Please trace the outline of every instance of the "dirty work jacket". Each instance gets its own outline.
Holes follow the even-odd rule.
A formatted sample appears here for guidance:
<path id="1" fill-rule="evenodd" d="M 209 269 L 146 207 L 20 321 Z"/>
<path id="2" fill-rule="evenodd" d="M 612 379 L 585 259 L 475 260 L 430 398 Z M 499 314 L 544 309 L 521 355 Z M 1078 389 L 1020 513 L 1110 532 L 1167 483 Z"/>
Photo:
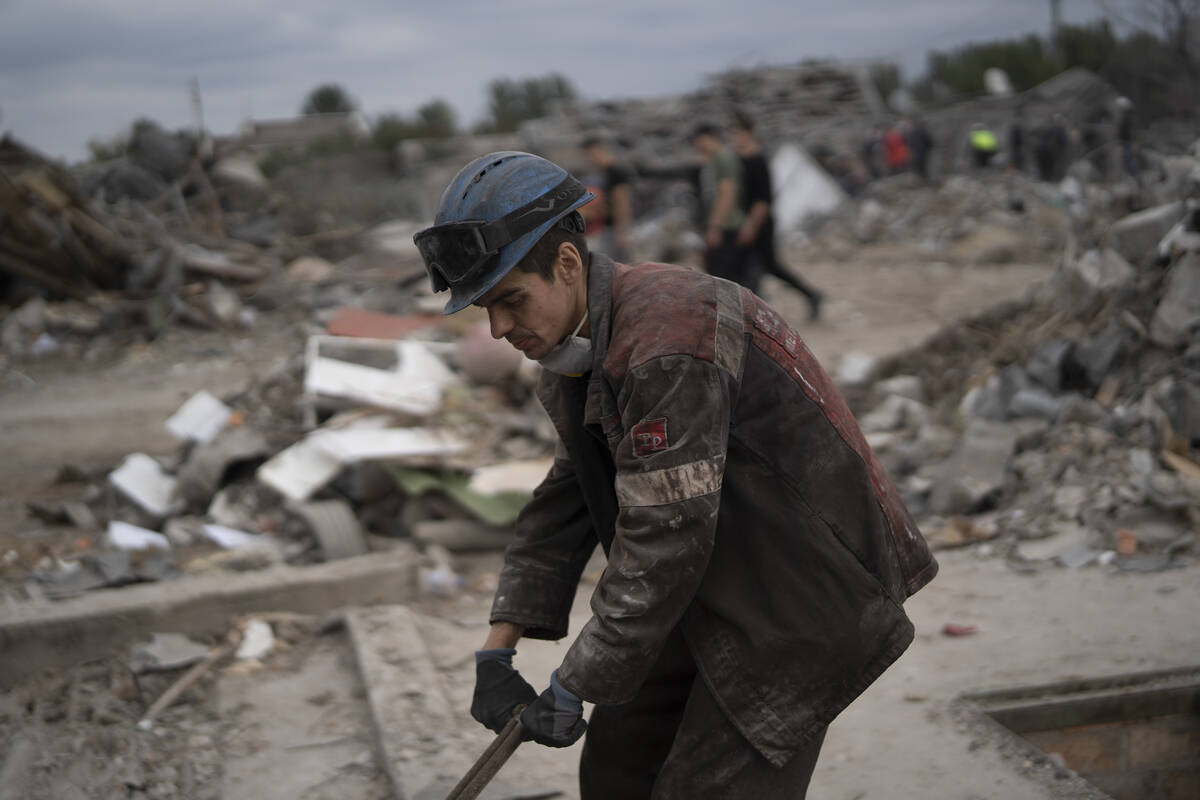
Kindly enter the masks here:
<path id="1" fill-rule="evenodd" d="M 599 540 L 609 560 L 590 601 L 593 614 L 567 652 L 558 674 L 564 687 L 597 704 L 619 704 L 633 699 L 671 630 L 679 625 L 707 685 L 729 719 L 768 760 L 780 766 L 868 686 L 911 642 L 914 631 L 900 604 L 936 574 L 936 562 L 838 393 L 798 335 L 757 297 L 733 283 L 669 265 L 623 266 L 597 254 L 590 263 L 588 304 L 594 347 L 593 369 L 584 379 L 544 373 L 537 391 L 562 440 L 553 466 L 518 520 L 516 541 L 507 551 L 490 619 L 525 625 L 525 636 L 556 640 L 567 634 L 568 616 L 581 571 Z"/>

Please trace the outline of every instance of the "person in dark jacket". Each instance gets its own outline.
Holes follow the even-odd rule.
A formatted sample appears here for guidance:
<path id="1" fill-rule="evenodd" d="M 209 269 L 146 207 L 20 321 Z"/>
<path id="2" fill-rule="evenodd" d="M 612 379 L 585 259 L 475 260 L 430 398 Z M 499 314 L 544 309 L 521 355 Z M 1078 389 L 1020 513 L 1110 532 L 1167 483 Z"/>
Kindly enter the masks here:
<path id="1" fill-rule="evenodd" d="M 515 541 L 506 552 L 477 669 L 472 716 L 499 731 L 518 707 L 525 738 L 554 747 L 569 746 L 587 732 L 579 771 L 582 798 L 803 798 L 829 722 L 899 657 L 915 636 L 901 603 L 935 576 L 937 563 L 831 381 L 794 330 L 754 294 L 732 282 L 667 264 L 622 265 L 588 251 L 577 209 L 591 198 L 582 185 L 553 163 L 525 153 L 500 152 L 474 160 L 451 181 L 439 204 L 434 225 L 415 236 L 435 291 L 450 290 L 446 314 L 473 304 L 486 309 L 494 337 L 505 339 L 544 367 L 537 392 L 559 435 L 554 464 L 518 519 Z M 591 615 L 538 695 L 512 664 L 521 638 L 562 639 L 582 570 L 598 545 L 608 562 L 591 598 Z M 583 700 L 596 704 L 589 721 L 583 720 Z"/>
<path id="2" fill-rule="evenodd" d="M 914 117 L 904 120 L 901 127 L 912 157 L 911 163 L 913 171 L 922 181 L 928 181 L 928 171 L 929 157 L 934 145 L 933 137 L 921 119 Z"/>
<path id="3" fill-rule="evenodd" d="M 734 150 L 741 159 L 743 184 L 742 191 L 742 206 L 745 218 L 738 234 L 738 244 L 749 251 L 745 269 L 748 279 L 744 285 L 757 292 L 758 281 L 763 273 L 773 275 L 804 295 L 808 303 L 810 319 L 818 319 L 824 295 L 780 263 L 776 249 L 775 236 L 775 222 L 772 210 L 774 195 L 769 167 L 754 131 L 753 123 L 749 118 L 739 117 L 731 129 L 731 142 Z"/>
<path id="4" fill-rule="evenodd" d="M 1025 161 L 1025 125 L 1023 111 L 1019 108 L 1014 111 L 1012 123 L 1009 128 L 1008 145 L 1008 170 L 1014 172 L 1023 172 Z"/>

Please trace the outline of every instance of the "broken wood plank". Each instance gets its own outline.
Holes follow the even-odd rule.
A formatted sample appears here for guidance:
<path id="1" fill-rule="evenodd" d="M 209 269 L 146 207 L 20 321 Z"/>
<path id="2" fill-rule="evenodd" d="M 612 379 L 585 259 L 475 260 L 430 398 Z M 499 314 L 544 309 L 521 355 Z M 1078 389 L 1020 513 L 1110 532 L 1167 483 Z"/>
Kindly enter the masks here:
<path id="1" fill-rule="evenodd" d="M 22 259 L 0 250 L 0 269 L 28 280 L 52 291 L 74 299 L 86 300 L 92 292 L 92 286 L 72 284 Z"/>

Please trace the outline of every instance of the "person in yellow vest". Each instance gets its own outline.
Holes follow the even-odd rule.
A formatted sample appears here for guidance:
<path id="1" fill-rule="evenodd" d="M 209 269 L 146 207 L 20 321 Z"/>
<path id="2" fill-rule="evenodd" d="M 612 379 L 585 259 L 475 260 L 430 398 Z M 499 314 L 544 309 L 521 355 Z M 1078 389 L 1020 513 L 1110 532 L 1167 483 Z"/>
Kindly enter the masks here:
<path id="1" fill-rule="evenodd" d="M 978 169 L 988 167 L 999 150 L 999 142 L 996 134 L 981 123 L 975 123 L 971 128 L 968 137 L 968 144 L 974 164 Z"/>

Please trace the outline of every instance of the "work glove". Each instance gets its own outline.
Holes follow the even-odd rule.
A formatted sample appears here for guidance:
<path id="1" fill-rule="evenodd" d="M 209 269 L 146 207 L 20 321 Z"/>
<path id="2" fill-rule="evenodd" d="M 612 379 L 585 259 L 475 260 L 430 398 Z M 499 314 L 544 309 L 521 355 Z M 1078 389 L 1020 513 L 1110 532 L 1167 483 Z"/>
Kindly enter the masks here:
<path id="1" fill-rule="evenodd" d="M 471 716 L 492 731 L 499 733 L 512 718 L 514 709 L 520 705 L 527 705 L 536 701 L 536 693 L 532 686 L 522 678 L 512 663 L 516 650 L 511 647 L 476 651 L 476 681 L 471 708 Z"/>
<path id="2" fill-rule="evenodd" d="M 587 724 L 582 718 L 583 707 L 581 699 L 559 684 L 556 670 L 551 674 L 550 687 L 521 713 L 521 722 L 524 729 L 523 740 L 532 740 L 548 747 L 566 747 L 576 742 L 585 732 Z"/>

